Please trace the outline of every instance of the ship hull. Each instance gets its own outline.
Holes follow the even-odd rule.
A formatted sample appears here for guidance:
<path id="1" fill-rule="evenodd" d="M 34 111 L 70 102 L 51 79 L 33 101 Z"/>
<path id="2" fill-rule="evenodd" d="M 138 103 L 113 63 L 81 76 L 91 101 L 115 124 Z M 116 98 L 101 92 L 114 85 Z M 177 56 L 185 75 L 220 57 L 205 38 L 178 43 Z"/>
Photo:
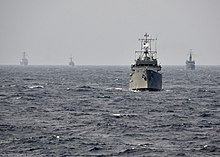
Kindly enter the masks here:
<path id="1" fill-rule="evenodd" d="M 74 63 L 72 62 L 69 63 L 70 66 L 74 66 Z"/>
<path id="2" fill-rule="evenodd" d="M 195 61 L 186 61 L 186 69 L 195 70 Z"/>
<path id="3" fill-rule="evenodd" d="M 20 65 L 26 66 L 27 64 L 28 66 L 28 60 L 26 59 L 22 59 L 20 63 Z"/>
<path id="4" fill-rule="evenodd" d="M 152 70 L 148 70 L 144 68 L 145 69 L 136 69 L 131 75 L 131 77 L 129 87 L 130 90 L 143 90 L 158 91 L 162 89 L 162 74 L 159 73 Z"/>
<path id="5" fill-rule="evenodd" d="M 186 69 L 195 70 L 195 64 L 191 64 L 193 63 L 189 64 L 186 64 Z"/>

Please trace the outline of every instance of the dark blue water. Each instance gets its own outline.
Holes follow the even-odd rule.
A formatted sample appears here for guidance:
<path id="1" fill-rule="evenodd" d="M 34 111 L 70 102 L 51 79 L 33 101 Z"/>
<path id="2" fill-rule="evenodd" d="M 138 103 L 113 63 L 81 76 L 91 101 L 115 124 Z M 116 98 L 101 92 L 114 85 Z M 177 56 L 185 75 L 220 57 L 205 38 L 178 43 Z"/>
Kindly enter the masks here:
<path id="1" fill-rule="evenodd" d="M 184 66 L 164 66 L 162 71 L 163 75 L 163 90 L 158 92 L 132 92 L 128 90 L 129 76 L 130 71 L 129 66 L 77 66 L 73 68 L 66 66 L 0 66 L 0 156 L 121 156 L 125 157 L 130 156 L 152 156 L 156 157 L 167 156 L 187 156 L 192 157 L 200 156 L 207 157 L 220 156 L 220 66 L 200 66 L 194 71 L 186 71 Z"/>

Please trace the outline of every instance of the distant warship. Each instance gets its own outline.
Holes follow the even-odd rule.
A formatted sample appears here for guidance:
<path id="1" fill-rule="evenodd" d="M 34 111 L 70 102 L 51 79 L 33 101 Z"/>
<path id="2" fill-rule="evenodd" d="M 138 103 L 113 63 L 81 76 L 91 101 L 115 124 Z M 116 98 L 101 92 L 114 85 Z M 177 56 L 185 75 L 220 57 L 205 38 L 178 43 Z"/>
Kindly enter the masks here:
<path id="1" fill-rule="evenodd" d="M 135 59 L 135 63 L 131 65 L 131 69 L 130 80 L 129 89 L 132 90 L 149 90 L 158 91 L 162 89 L 162 74 L 158 72 L 161 70 L 161 66 L 159 65 L 158 64 L 156 56 L 157 53 L 156 46 L 156 42 L 153 42 L 157 40 L 157 39 L 150 38 L 148 34 L 145 34 L 143 39 L 139 39 L 140 42 L 141 40 L 141 50 L 135 51 L 135 54 L 139 53 L 138 59 Z M 152 46 L 154 46 L 155 48 L 156 49 L 152 50 Z"/>
<path id="2" fill-rule="evenodd" d="M 74 66 L 75 65 L 73 61 L 73 57 L 70 57 L 70 61 L 69 64 L 70 66 Z"/>
<path id="3" fill-rule="evenodd" d="M 28 59 L 26 58 L 26 54 L 27 53 L 23 52 L 23 57 L 20 62 L 20 65 L 24 65 L 24 66 L 28 65 Z"/>
<path id="4" fill-rule="evenodd" d="M 190 51 L 189 60 L 186 60 L 186 69 L 195 70 L 195 62 L 196 61 L 192 60 L 192 48 Z"/>

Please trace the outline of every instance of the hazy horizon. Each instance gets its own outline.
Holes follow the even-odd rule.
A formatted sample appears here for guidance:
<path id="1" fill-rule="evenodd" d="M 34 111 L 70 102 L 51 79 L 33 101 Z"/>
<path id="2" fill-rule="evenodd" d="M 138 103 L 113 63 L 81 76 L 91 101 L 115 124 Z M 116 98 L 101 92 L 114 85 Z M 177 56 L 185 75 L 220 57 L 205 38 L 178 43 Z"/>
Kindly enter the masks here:
<path id="1" fill-rule="evenodd" d="M 220 41 L 220 0 L 112 0 L 47 0 L 0 0 L 0 65 L 19 65 L 23 52 L 27 52 L 27 57 L 29 61 L 29 65 L 68 65 L 71 55 L 76 65 L 129 65 L 134 62 L 134 51 L 139 49 L 140 45 L 138 39 L 143 37 L 145 33 L 158 37 L 157 45 L 159 62 L 162 65 L 184 65 L 189 53 L 189 49 L 193 49 L 193 57 L 196 61 L 196 65 L 220 65 L 219 57 L 220 47 L 219 41 Z"/>

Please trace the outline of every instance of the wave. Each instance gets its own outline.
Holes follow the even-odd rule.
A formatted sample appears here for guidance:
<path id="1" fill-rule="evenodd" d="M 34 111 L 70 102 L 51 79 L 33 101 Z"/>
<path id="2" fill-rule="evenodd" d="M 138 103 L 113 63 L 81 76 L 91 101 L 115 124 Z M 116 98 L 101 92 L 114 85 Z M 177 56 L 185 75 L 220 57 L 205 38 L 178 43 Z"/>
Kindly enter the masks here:
<path id="1" fill-rule="evenodd" d="M 31 89 L 40 88 L 44 88 L 44 86 L 40 85 L 36 85 L 28 87 Z"/>
<path id="2" fill-rule="evenodd" d="M 90 86 L 82 85 L 84 86 L 80 86 L 76 88 L 76 91 L 81 92 L 89 92 L 94 90 L 96 89 Z"/>

